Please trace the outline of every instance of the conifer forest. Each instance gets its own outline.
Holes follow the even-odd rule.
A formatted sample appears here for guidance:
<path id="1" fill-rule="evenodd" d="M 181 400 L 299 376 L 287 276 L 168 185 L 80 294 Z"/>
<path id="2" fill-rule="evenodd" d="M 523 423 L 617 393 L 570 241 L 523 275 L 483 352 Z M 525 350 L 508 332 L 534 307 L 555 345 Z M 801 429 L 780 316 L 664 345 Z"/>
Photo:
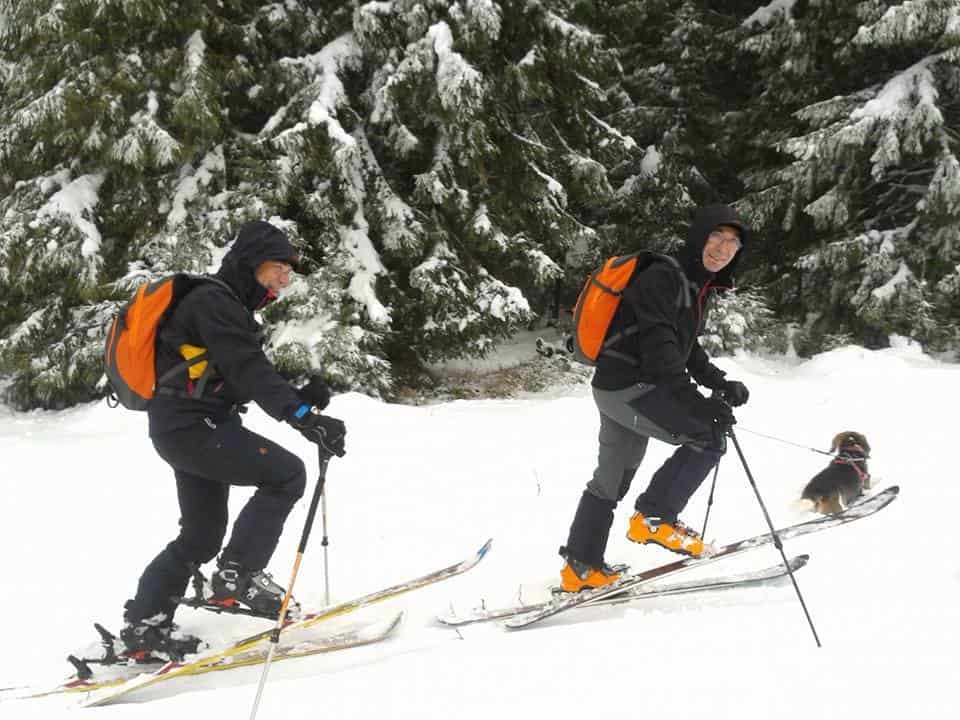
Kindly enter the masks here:
<path id="1" fill-rule="evenodd" d="M 0 0 L 0 392 L 15 408 L 60 408 L 104 396 L 102 357 L 107 322 L 140 283 L 179 271 L 212 272 L 241 223 L 262 218 L 282 228 L 303 255 L 302 271 L 288 292 L 266 312 L 266 348 L 280 369 L 294 379 L 320 368 L 338 386 L 386 398 L 430 363 L 485 354 L 519 330 L 562 323 L 587 273 L 610 255 L 640 249 L 676 251 L 697 205 L 733 204 L 752 227 L 735 292 L 715 311 L 705 345 L 713 352 L 793 350 L 803 357 L 851 342 L 875 349 L 902 335 L 941 357 L 956 358 L 960 339 L 960 7 L 958 0 L 402 0 L 335 2 L 321 0 Z"/>

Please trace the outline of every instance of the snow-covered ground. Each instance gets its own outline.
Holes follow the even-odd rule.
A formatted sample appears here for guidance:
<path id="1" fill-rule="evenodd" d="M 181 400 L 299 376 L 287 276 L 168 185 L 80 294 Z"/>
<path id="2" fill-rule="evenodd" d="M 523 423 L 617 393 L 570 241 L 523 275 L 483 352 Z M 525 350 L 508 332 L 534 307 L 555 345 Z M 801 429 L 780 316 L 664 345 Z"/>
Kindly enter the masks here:
<path id="1" fill-rule="evenodd" d="M 960 366 L 936 362 L 907 346 L 873 352 L 849 346 L 804 362 L 745 357 L 717 362 L 751 388 L 752 401 L 739 411 L 739 438 L 773 519 L 781 527 L 802 517 L 794 502 L 806 480 L 826 464 L 824 456 L 752 435 L 750 429 L 824 449 L 839 430 L 858 429 L 872 442 L 874 486 L 902 485 L 901 498 L 875 517 L 786 543 L 788 554 L 811 553 L 811 563 L 796 575 L 824 645 L 817 649 L 790 584 L 679 597 L 571 613 L 527 630 L 509 633 L 494 623 L 455 631 L 436 625 L 432 616 L 449 608 L 536 599 L 557 579 L 561 563 L 557 553 L 594 460 L 598 421 L 586 385 L 517 400 L 463 401 L 425 407 L 390 406 L 356 394 L 337 397 L 329 410 L 349 423 L 349 455 L 331 462 L 328 480 L 329 574 L 334 600 L 343 600 L 460 560 L 493 536 L 492 553 L 471 573 L 343 619 L 340 624 L 407 611 L 396 637 L 379 645 L 274 665 L 259 718 L 567 718 L 609 712 L 618 717 L 753 718 L 956 718 L 960 709 L 960 561 L 952 542 L 960 503 L 960 481 L 950 449 L 957 440 L 956 408 L 960 406 Z M 143 416 L 94 404 L 63 412 L 14 413 L 0 407 L 0 545 L 2 549 L 0 687 L 53 682 L 69 674 L 64 657 L 94 641 L 93 620 L 115 628 L 142 567 L 176 532 L 177 509 L 171 473 L 148 444 Z M 53 718 L 71 711 L 142 720 L 248 716 L 260 670 L 169 682 L 151 702 L 79 711 L 77 696 L 0 702 L 0 719 Z M 764 521 L 734 452 L 723 461 L 708 535 L 722 542 L 764 530 Z M 628 501 L 619 508 L 607 558 L 643 568 L 673 559 L 665 550 L 633 545 L 623 537 L 631 509 Z M 183 609 L 178 621 L 216 643 L 263 625 Z M 298 599 L 307 606 L 322 602 L 324 572 L 318 523 L 298 581 Z M 246 423 L 300 453 L 313 469 L 315 452 L 298 434 L 252 409 Z M 305 500 L 294 511 L 271 568 L 282 583 L 288 579 L 306 510 Z M 774 563 L 779 555 L 771 547 L 697 571 L 701 575 Z M 670 450 L 653 442 L 630 501 Z M 708 489 L 703 487 L 684 515 L 694 528 L 702 524 Z M 249 494 L 242 488 L 232 495 L 235 511 Z"/>

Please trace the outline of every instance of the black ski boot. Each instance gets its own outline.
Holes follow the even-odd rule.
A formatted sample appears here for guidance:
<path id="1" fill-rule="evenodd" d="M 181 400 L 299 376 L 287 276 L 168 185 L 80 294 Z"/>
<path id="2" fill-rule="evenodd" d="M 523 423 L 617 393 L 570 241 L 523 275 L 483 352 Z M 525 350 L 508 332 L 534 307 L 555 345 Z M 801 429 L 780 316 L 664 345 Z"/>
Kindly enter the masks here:
<path id="1" fill-rule="evenodd" d="M 139 662 L 148 662 L 160 660 L 182 661 L 185 656 L 198 652 L 202 642 L 200 638 L 181 632 L 165 614 L 160 615 L 137 622 L 127 620 L 120 633 L 120 639 L 124 649 L 122 655 Z"/>
<path id="2" fill-rule="evenodd" d="M 262 570 L 250 571 L 235 561 L 225 561 L 211 579 L 213 594 L 209 602 L 226 607 L 232 607 L 237 603 L 244 605 L 262 617 L 274 619 L 278 616 L 286 591 L 275 582 L 269 574 Z M 287 617 L 294 618 L 300 615 L 300 606 L 291 598 L 287 611 Z"/>

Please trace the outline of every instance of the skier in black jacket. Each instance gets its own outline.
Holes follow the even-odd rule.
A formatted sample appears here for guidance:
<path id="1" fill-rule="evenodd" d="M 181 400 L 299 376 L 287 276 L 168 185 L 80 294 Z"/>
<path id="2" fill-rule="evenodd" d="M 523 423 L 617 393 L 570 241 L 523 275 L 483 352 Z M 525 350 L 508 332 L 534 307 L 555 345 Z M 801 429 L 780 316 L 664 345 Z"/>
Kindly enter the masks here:
<path id="1" fill-rule="evenodd" d="M 664 257 L 638 269 L 625 289 L 607 338 L 629 329 L 611 349 L 598 357 L 592 384 L 594 398 L 600 413 L 598 465 L 581 498 L 566 543 L 560 550 L 567 562 L 561 573 L 562 590 L 573 592 L 614 582 L 622 570 L 605 564 L 604 555 L 616 505 L 626 496 L 651 437 L 680 447 L 653 476 L 646 490 L 637 499 L 627 535 L 630 540 L 642 543 L 653 542 L 679 553 L 696 556 L 704 553 L 703 539 L 677 519 L 687 502 L 725 452 L 725 430 L 735 421 L 729 407 L 745 403 L 750 395 L 743 383 L 726 380 L 724 372 L 712 364 L 697 338 L 703 331 L 712 292 L 733 286 L 733 275 L 749 230 L 734 210 L 725 205 L 700 208 L 691 224 L 685 246 L 676 260 Z M 703 396 L 692 383 L 723 392 L 728 402 Z"/>
<path id="2" fill-rule="evenodd" d="M 305 466 L 299 458 L 272 441 L 244 428 L 239 417 L 244 405 L 252 400 L 276 420 L 285 420 L 336 455 L 344 452 L 345 427 L 341 420 L 311 412 L 311 405 L 325 406 L 330 394 L 295 389 L 279 375 L 262 351 L 260 333 L 253 312 L 268 305 L 288 283 L 298 255 L 282 231 L 267 222 L 257 221 L 244 224 L 213 280 L 200 283 L 180 301 L 157 335 L 156 354 L 157 377 L 205 350 L 210 360 L 198 363 L 158 388 L 148 410 L 150 437 L 158 453 L 174 470 L 181 516 L 179 535 L 143 570 L 134 599 L 127 601 L 121 638 L 131 656 L 147 655 L 157 651 L 176 656 L 195 651 L 197 639 L 171 633 L 173 616 L 194 569 L 214 558 L 221 547 L 228 525 L 228 499 L 230 485 L 257 487 L 235 521 L 231 537 L 219 558 L 218 569 L 211 579 L 214 603 L 229 606 L 239 602 L 263 615 L 277 616 L 285 592 L 264 570 L 278 543 L 286 517 L 305 490 Z"/>

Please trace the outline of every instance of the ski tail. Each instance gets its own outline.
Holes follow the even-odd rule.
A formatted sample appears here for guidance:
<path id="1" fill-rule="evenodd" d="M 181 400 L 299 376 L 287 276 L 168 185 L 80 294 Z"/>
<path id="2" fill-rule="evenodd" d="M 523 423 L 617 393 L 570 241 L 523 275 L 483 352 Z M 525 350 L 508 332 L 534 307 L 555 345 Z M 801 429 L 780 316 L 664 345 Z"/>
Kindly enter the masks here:
<path id="1" fill-rule="evenodd" d="M 625 591 L 640 587 L 654 580 L 707 564 L 774 543 L 774 536 L 770 533 L 765 533 L 721 547 L 709 555 L 690 557 L 634 574 L 623 576 L 615 582 L 598 589 L 583 591 L 552 602 L 542 609 L 506 619 L 504 626 L 511 629 L 520 629 L 567 610 L 617 595 Z M 778 530 L 776 534 L 782 540 L 788 539 L 839 526 L 874 514 L 894 501 L 899 493 L 899 486 L 893 486 L 874 495 L 867 497 L 836 514 L 817 518 Z"/>
<path id="2" fill-rule="evenodd" d="M 661 584 L 644 589 L 640 588 L 633 592 L 629 591 L 590 603 L 585 604 L 579 607 L 594 607 L 602 605 L 614 605 L 675 595 L 754 586 L 772 582 L 787 577 L 787 570 L 781 563 L 764 569 L 714 577 L 682 583 Z M 437 616 L 437 620 L 440 624 L 452 627 L 458 627 L 495 620 L 499 620 L 540 610 L 548 606 L 550 601 L 545 602 L 490 609 L 483 607 L 476 608 L 462 615 L 452 611 Z M 790 559 L 790 570 L 796 571 L 805 566 L 810 558 L 805 554 L 796 556 Z"/>
<path id="3" fill-rule="evenodd" d="M 344 615 L 417 589 L 457 576 L 475 567 L 487 554 L 492 544 L 491 538 L 477 552 L 464 560 L 437 571 L 432 572 L 409 581 L 376 591 L 352 600 L 301 616 L 299 621 L 287 623 L 281 630 L 281 635 L 313 626 L 321 622 Z M 203 666 L 223 662 L 270 639 L 275 630 L 268 630 L 238 641 L 228 648 L 210 653 L 202 654 L 185 664 L 169 663 L 154 672 L 133 679 L 122 685 L 94 694 L 84 703 L 84 707 L 94 707 L 108 704 L 142 689 L 173 678 L 197 673 Z"/>

